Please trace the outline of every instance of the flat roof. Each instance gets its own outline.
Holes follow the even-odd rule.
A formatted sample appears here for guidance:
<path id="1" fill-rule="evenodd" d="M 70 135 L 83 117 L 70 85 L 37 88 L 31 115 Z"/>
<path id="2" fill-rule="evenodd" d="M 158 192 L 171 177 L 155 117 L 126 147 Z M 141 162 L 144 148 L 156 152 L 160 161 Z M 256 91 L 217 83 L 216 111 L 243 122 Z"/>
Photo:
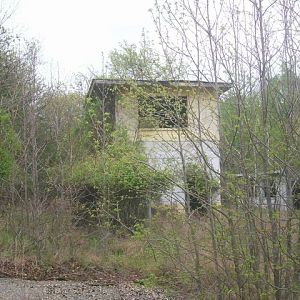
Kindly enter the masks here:
<path id="1" fill-rule="evenodd" d="M 156 84 L 166 86 L 176 86 L 185 87 L 204 88 L 208 88 L 212 89 L 217 87 L 219 89 L 223 92 L 225 92 L 231 88 L 231 84 L 224 82 L 210 82 L 206 81 L 186 80 L 161 80 L 157 81 L 145 80 L 132 80 L 112 79 L 92 79 L 87 96 L 89 97 L 95 85 L 106 86 L 118 86 L 116 85 L 123 86 L 131 84 L 129 83 L 134 83 L 140 86 L 146 85 L 147 86 L 151 86 Z"/>

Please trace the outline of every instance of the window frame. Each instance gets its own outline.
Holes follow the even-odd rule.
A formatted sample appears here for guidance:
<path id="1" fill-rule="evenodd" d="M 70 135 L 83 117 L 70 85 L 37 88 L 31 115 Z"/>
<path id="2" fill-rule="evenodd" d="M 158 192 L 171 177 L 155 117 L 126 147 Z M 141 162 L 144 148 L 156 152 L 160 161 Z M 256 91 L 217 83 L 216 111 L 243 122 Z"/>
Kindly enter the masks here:
<path id="1" fill-rule="evenodd" d="M 145 99 L 139 99 L 138 112 L 138 129 L 163 129 L 188 128 L 188 96 L 150 96 Z M 179 111 L 174 110 L 172 111 L 167 109 L 172 108 L 171 104 L 174 103 L 174 107 L 180 98 L 180 104 L 183 104 Z M 149 123 L 153 122 L 153 125 L 145 126 L 142 121 L 148 120 L 146 119 L 149 118 Z M 141 109 L 142 106 L 149 106 L 150 110 L 149 111 L 143 112 Z M 182 119 L 181 122 L 176 122 L 179 118 L 178 113 Z M 172 113 L 172 116 L 168 118 L 168 113 Z M 144 101 L 145 105 L 141 102 Z M 153 112 L 150 111 L 153 109 Z"/>

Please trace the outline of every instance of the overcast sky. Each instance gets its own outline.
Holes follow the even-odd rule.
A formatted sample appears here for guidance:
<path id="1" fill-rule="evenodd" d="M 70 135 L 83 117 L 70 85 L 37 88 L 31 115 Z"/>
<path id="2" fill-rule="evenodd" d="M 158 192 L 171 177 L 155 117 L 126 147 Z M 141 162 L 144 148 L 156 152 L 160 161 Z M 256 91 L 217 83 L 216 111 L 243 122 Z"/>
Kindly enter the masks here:
<path id="1" fill-rule="evenodd" d="M 116 47 L 124 40 L 135 43 L 140 40 L 143 27 L 152 33 L 154 32 L 151 16 L 148 10 L 153 6 L 153 0 L 34 0 L 0 0 L 5 1 L 11 6 L 17 7 L 9 22 L 9 26 L 29 38 L 34 38 L 40 41 L 42 52 L 42 59 L 48 63 L 44 69 L 46 73 L 50 71 L 50 65 L 55 71 L 59 65 L 60 80 L 69 80 L 73 73 L 86 72 L 90 68 L 101 70 L 101 52 L 106 53 Z"/>

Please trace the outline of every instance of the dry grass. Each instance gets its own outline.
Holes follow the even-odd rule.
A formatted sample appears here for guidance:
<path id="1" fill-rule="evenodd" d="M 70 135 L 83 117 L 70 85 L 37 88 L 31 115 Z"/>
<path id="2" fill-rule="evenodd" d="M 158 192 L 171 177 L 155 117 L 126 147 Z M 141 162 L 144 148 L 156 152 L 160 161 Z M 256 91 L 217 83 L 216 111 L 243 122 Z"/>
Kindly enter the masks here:
<path id="1" fill-rule="evenodd" d="M 0 242 L 1 260 L 14 267 L 16 276 L 22 277 L 26 273 L 37 273 L 30 278 L 40 278 L 61 272 L 73 274 L 80 274 L 79 278 L 96 276 L 94 272 L 108 272 L 108 274 L 118 274 L 117 278 L 129 278 L 147 286 L 162 285 L 180 291 L 192 299 L 193 295 L 205 295 L 207 299 L 214 298 L 220 285 L 223 292 L 223 299 L 233 299 L 238 298 L 236 275 L 234 267 L 230 230 L 233 230 L 238 246 L 237 250 L 245 288 L 250 296 L 259 274 L 254 274 L 249 266 L 250 259 L 248 250 L 249 238 L 247 224 L 242 213 L 233 215 L 233 228 L 230 227 L 227 219 L 221 215 L 214 216 L 215 228 L 212 232 L 210 220 L 207 216 L 197 216 L 187 219 L 185 215 L 166 208 L 158 209 L 155 216 L 150 223 L 141 224 L 136 226 L 134 235 L 130 235 L 121 230 L 113 233 L 106 227 L 89 228 L 75 227 L 74 222 L 74 217 L 68 208 L 60 211 L 47 209 L 38 215 L 27 215 L 27 211 L 20 208 L 8 208 L 3 211 L 0 226 Z M 267 241 L 269 249 L 271 252 L 270 223 L 264 218 L 265 229 L 256 231 L 258 242 L 263 236 Z M 215 260 L 212 245 L 212 233 L 216 240 L 219 270 L 216 270 Z M 281 230 L 282 236 L 286 236 L 286 215 L 282 213 Z M 288 260 L 282 250 L 282 260 L 283 270 L 288 267 Z M 256 225 L 259 229 L 260 223 L 258 217 Z M 197 253 L 200 263 L 196 263 Z M 261 264 L 261 273 L 263 268 Z"/>

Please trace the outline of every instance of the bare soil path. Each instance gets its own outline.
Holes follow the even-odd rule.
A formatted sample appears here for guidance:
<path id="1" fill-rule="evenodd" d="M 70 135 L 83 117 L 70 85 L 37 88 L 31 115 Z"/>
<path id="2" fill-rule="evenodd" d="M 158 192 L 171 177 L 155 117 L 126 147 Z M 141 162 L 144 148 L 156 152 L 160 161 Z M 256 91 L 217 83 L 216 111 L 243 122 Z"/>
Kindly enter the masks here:
<path id="1" fill-rule="evenodd" d="M 109 286 L 102 286 L 96 283 L 90 282 L 68 281 L 37 281 L 8 278 L 0 278 L 0 300 L 40 300 L 47 299 L 56 300 L 61 299 L 80 300 L 78 299 L 87 300 L 91 299 L 112 300 L 146 300 L 151 299 L 163 300 L 172 299 L 163 295 L 162 291 L 156 290 L 151 290 L 131 285 L 127 283 Z"/>

